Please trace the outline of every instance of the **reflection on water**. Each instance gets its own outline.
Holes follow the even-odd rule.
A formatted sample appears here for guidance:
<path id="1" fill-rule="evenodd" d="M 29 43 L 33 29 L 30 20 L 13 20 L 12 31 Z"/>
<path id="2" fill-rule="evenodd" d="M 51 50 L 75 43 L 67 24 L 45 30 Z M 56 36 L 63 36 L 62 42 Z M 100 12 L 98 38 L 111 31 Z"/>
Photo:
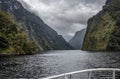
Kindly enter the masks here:
<path id="1" fill-rule="evenodd" d="M 43 54 L 30 55 L 22 56 L 8 57 L 0 58 L 0 78 L 4 79 L 2 78 L 4 77 L 6 79 L 6 78 L 10 79 L 15 78 L 38 78 L 50 76 L 52 75 L 64 73 L 74 71 L 85 69 L 94 68 L 120 68 L 120 53 L 102 53 L 88 52 L 77 50 L 73 50 L 69 51 L 55 51 L 43 52 Z"/>

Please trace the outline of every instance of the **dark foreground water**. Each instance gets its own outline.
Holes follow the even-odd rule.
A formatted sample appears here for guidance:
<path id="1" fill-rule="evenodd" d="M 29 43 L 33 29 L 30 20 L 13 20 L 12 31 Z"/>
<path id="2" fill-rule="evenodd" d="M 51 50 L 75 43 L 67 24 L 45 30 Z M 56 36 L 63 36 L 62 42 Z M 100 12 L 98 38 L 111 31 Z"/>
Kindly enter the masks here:
<path id="1" fill-rule="evenodd" d="M 86 52 L 78 50 L 74 50 L 70 51 L 54 51 L 44 52 L 44 54 L 29 55 L 23 56 L 8 57 L 4 57 L 0 58 L 0 79 L 5 79 L 22 78 L 28 78 L 26 79 L 33 78 L 35 79 L 40 78 L 50 76 L 52 75 L 64 73 L 74 71 L 85 69 L 94 68 L 120 68 L 120 53 L 98 53 Z"/>

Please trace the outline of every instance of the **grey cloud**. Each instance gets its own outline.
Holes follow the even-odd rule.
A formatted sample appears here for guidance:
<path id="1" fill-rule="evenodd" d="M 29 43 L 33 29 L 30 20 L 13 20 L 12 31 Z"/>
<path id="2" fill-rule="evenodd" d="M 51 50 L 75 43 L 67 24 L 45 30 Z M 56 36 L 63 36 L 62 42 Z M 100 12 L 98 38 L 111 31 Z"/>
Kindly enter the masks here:
<path id="1" fill-rule="evenodd" d="M 86 27 L 87 25 L 87 20 L 94 15 L 99 11 L 101 10 L 103 5 L 104 5 L 105 1 L 106 0 L 19 0 L 23 5 L 25 8 L 32 12 L 33 12 L 42 18 L 45 22 L 47 24 L 55 30 L 60 34 L 64 36 L 63 37 L 67 40 L 69 40 L 75 33 L 75 32 L 80 30 Z"/>

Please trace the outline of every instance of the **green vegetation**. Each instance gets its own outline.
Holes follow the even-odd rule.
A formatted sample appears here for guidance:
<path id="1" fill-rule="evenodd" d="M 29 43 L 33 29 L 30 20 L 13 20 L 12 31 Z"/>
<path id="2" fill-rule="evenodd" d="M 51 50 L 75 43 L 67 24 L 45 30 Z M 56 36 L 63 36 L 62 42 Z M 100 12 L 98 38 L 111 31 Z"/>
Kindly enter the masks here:
<path id="1" fill-rule="evenodd" d="M 39 48 L 40 51 L 53 50 L 66 50 L 73 49 L 72 45 L 71 47 L 70 44 L 65 41 L 65 39 L 50 27 L 46 24 L 45 24 L 43 20 L 32 12 L 30 12 L 22 6 L 22 5 L 19 1 L 15 0 L 0 0 L 1 1 L 0 8 L 1 10 L 11 14 L 11 16 L 12 14 L 16 22 L 22 24 L 20 25 L 24 26 L 24 28 L 27 34 L 30 39 L 35 41 L 35 43 Z"/>
<path id="2" fill-rule="evenodd" d="M 16 23 L 15 22 L 9 14 L 8 16 L 8 14 L 1 11 L 0 12 L 0 55 L 15 55 L 26 54 L 30 54 L 34 53 L 35 50 L 36 52 L 36 48 L 37 48 L 34 42 L 29 40 L 28 38 L 27 40 L 27 36 L 26 34 L 23 30 L 21 26 L 20 26 Z"/>
<path id="3" fill-rule="evenodd" d="M 108 1 L 105 6 L 104 6 L 102 11 L 100 12 L 95 16 L 91 18 L 88 22 L 88 26 L 86 35 L 84 41 L 82 49 L 84 50 L 99 51 L 120 51 L 120 27 L 119 29 L 120 25 L 120 0 L 110 0 L 112 1 Z"/>

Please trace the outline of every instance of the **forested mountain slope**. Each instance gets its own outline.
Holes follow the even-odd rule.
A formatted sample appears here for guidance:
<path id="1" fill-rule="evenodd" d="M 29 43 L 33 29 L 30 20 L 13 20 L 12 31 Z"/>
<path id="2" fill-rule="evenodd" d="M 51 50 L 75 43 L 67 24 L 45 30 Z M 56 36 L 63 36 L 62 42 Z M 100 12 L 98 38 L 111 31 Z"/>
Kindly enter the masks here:
<path id="1" fill-rule="evenodd" d="M 37 44 L 41 51 L 48 50 L 61 50 L 72 49 L 72 45 L 71 47 L 70 44 L 66 42 L 62 36 L 57 34 L 57 32 L 55 31 L 42 21 L 39 17 L 25 9 L 21 4 L 21 3 L 16 0 L 0 0 L 0 6 L 1 10 L 2 10 L 10 14 L 14 17 L 16 21 L 22 25 L 26 31 L 30 39 L 35 41 L 36 45 Z"/>
<path id="2" fill-rule="evenodd" d="M 107 0 L 105 6 L 104 6 L 102 11 L 101 11 L 96 15 L 89 19 L 88 24 L 87 30 L 84 41 L 82 49 L 85 50 L 100 51 L 120 51 L 120 0 Z"/>

